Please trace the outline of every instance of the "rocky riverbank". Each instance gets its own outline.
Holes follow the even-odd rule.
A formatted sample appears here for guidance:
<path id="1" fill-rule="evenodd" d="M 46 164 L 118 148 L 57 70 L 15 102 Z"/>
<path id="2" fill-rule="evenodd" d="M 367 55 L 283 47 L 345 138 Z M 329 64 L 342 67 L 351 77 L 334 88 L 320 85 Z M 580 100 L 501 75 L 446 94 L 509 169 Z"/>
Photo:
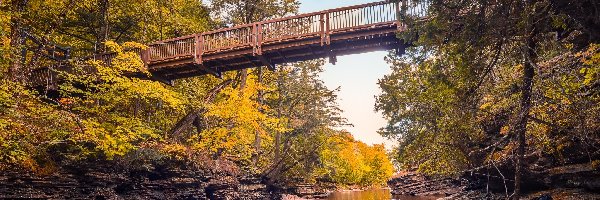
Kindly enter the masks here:
<path id="1" fill-rule="evenodd" d="M 226 161 L 214 161 L 213 169 L 200 168 L 178 161 L 171 161 L 144 166 L 126 167 L 115 161 L 107 161 L 103 162 L 87 162 L 74 165 L 62 166 L 57 170 L 43 175 L 24 170 L 5 170 L 0 173 L 0 199 L 9 198 L 75 199 L 280 199 L 282 195 L 271 192 L 257 177 L 244 176 L 234 170 L 230 170 L 233 164 Z"/>
<path id="2" fill-rule="evenodd" d="M 482 172 L 465 173 L 459 178 L 432 178 L 413 172 L 404 172 L 391 179 L 388 183 L 393 195 L 403 195 L 426 196 L 442 195 L 447 197 L 442 199 L 506 199 L 512 192 L 512 183 L 509 178 L 504 183 L 497 173 L 488 175 Z M 556 167 L 540 171 L 529 171 L 524 180 L 528 185 L 525 186 L 527 194 L 522 199 L 600 199 L 600 171 L 597 166 L 587 163 L 581 163 Z"/>

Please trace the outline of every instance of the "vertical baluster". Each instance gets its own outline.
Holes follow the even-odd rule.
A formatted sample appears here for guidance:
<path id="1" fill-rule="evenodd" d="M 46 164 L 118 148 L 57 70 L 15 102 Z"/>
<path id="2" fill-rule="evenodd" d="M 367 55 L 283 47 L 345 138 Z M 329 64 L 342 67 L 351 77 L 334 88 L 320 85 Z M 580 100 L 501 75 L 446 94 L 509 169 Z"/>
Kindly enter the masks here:
<path id="1" fill-rule="evenodd" d="M 382 10 L 383 6 L 381 5 L 379 5 L 377 6 L 378 10 L 379 21 L 377 22 L 382 22 L 386 21 L 384 19 L 384 11 Z"/>
<path id="2" fill-rule="evenodd" d="M 340 12 L 336 12 L 334 17 L 335 25 L 335 29 L 337 29 L 341 27 L 341 23 L 339 19 L 340 19 Z"/>
<path id="3" fill-rule="evenodd" d="M 339 23 L 340 27 L 337 27 L 341 29 L 344 28 L 344 11 L 340 11 L 338 16 L 340 17 L 338 18 L 340 23 L 340 25 Z"/>
<path id="4" fill-rule="evenodd" d="M 391 12 L 390 10 L 391 14 L 391 20 L 395 20 L 398 19 L 397 16 L 398 18 L 397 14 L 398 14 L 396 9 L 396 5 L 392 5 L 390 6 Z M 398 6 L 400 5 L 398 4 L 397 4 Z"/>
<path id="5" fill-rule="evenodd" d="M 377 22 L 375 23 L 378 23 L 384 20 L 381 20 L 381 10 L 380 12 L 381 6 L 377 5 L 379 6 L 372 7 L 375 8 L 375 12 L 377 15 Z"/>
<path id="6" fill-rule="evenodd" d="M 385 4 L 386 6 L 385 5 L 386 13 L 386 21 L 392 21 L 390 15 L 391 15 L 390 10 L 390 4 Z"/>
<path id="7" fill-rule="evenodd" d="M 356 9 L 355 8 L 353 16 L 355 19 L 355 26 L 359 26 L 360 24 L 360 18 L 359 16 L 360 12 L 360 8 Z"/>
<path id="8" fill-rule="evenodd" d="M 344 27 L 342 28 L 345 28 L 349 27 L 349 21 L 348 10 L 345 10 L 344 13 Z"/>
<path id="9" fill-rule="evenodd" d="M 295 19 L 293 20 L 296 21 L 295 29 L 296 29 L 295 35 L 299 35 L 302 34 L 302 30 L 300 26 L 301 26 L 300 22 L 300 18 Z"/>
<path id="10" fill-rule="evenodd" d="M 381 6 L 380 4 L 381 16 L 381 22 L 385 22 L 389 21 L 387 20 L 387 16 L 386 5 L 388 4 L 382 4 Z"/>
<path id="11" fill-rule="evenodd" d="M 165 48 L 164 44 L 159 44 L 158 48 L 159 47 L 158 51 L 159 49 L 159 52 L 157 52 L 157 59 L 161 59 L 163 56 L 163 54 L 166 50 L 166 46 Z"/>
<path id="12" fill-rule="evenodd" d="M 387 18 L 387 4 L 382 4 L 381 3 L 380 8 L 381 14 L 380 12 L 382 22 L 386 22 L 388 21 Z"/>
<path id="13" fill-rule="evenodd" d="M 331 12 L 333 13 L 328 13 L 329 21 L 330 25 L 329 29 L 330 27 L 331 30 L 336 29 L 337 25 L 335 14 L 337 12 Z"/>
<path id="14" fill-rule="evenodd" d="M 378 14 L 378 22 L 384 22 L 384 13 L 382 9 L 383 7 L 382 5 L 378 5 L 377 8 L 378 12 L 377 10 Z"/>
<path id="15" fill-rule="evenodd" d="M 374 6 L 371 6 L 369 7 L 371 11 L 370 11 L 372 16 L 372 20 L 371 24 L 373 24 L 377 22 L 377 14 Z"/>
<path id="16" fill-rule="evenodd" d="M 373 14 L 373 24 L 377 23 L 379 20 L 379 18 L 377 8 L 376 6 L 371 6 L 371 7 Z"/>
<path id="17" fill-rule="evenodd" d="M 170 55 L 172 51 L 172 46 L 168 43 L 165 44 L 167 50 L 163 56 L 162 58 L 165 59 L 163 58 L 168 57 L 169 53 Z"/>
<path id="18" fill-rule="evenodd" d="M 349 16 L 349 27 L 351 27 L 355 26 L 355 21 L 354 23 L 355 19 L 354 14 L 354 9 L 352 9 L 348 11 L 349 15 L 348 18 Z"/>
<path id="19" fill-rule="evenodd" d="M 354 11 L 356 9 L 351 9 L 350 11 L 349 9 L 349 13 L 350 17 L 349 15 L 350 21 L 349 19 L 350 24 L 350 28 L 351 27 L 355 26 L 356 23 L 355 22 L 356 18 L 355 20 Z"/>
<path id="20" fill-rule="evenodd" d="M 360 19 L 359 25 L 363 25 L 365 24 L 364 19 L 364 14 L 365 10 L 364 8 L 360 8 L 359 13 L 359 21 Z"/>
<path id="21" fill-rule="evenodd" d="M 288 27 L 290 27 L 290 31 L 286 34 L 284 35 L 295 35 L 297 31 L 296 30 L 296 24 L 295 19 L 291 19 L 289 22 L 292 24 L 288 24 Z"/>
<path id="22" fill-rule="evenodd" d="M 347 10 L 345 11 L 346 15 L 346 23 L 347 23 L 345 28 L 351 27 L 352 26 L 351 23 L 351 10 Z"/>
<path id="23" fill-rule="evenodd" d="M 336 29 L 338 29 L 342 27 L 343 27 L 341 17 L 342 16 L 341 12 L 336 12 L 335 20 L 336 22 Z"/>
<path id="24" fill-rule="evenodd" d="M 173 43 L 167 43 L 168 48 L 169 50 L 165 56 L 166 57 L 168 57 L 174 54 L 174 50 L 175 50 L 173 45 L 171 44 Z"/>

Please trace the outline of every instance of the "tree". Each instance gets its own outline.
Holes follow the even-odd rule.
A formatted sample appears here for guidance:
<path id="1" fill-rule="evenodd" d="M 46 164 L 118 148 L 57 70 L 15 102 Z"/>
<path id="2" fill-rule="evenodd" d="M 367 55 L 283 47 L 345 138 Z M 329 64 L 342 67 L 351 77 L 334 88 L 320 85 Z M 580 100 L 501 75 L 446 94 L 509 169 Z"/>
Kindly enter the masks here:
<path id="1" fill-rule="evenodd" d="M 269 18 L 283 17 L 283 16 L 297 12 L 299 4 L 298 0 L 211 0 L 211 8 L 215 16 L 223 26 L 232 26 L 250 23 L 265 20 Z M 240 91 L 243 91 L 247 81 L 248 73 L 248 69 L 243 69 L 238 72 L 239 76 L 239 85 Z M 255 139 L 254 144 L 256 153 L 253 157 L 254 162 L 258 162 L 258 154 L 262 150 L 260 149 L 261 143 L 258 129 L 255 134 Z M 256 71 L 258 79 L 258 83 L 262 85 L 264 75 L 262 67 L 258 67 Z M 257 99 L 260 105 L 264 103 L 263 91 L 259 89 L 257 92 Z"/>
<path id="2" fill-rule="evenodd" d="M 515 192 L 513 197 L 518 198 L 521 192 L 521 177 L 528 172 L 525 160 L 529 152 L 535 152 L 536 143 L 541 135 L 537 132 L 541 126 L 557 130 L 556 124 L 534 118 L 532 111 L 543 107 L 545 86 L 535 84 L 548 81 L 548 76 L 535 76 L 542 71 L 547 71 L 539 66 L 550 60 L 560 58 L 562 54 L 571 54 L 586 48 L 591 43 L 597 42 L 598 38 L 593 31 L 600 20 L 580 13 L 599 13 L 590 7 L 598 3 L 590 1 L 578 1 L 576 5 L 588 5 L 576 8 L 565 1 L 481 1 L 429 1 L 427 18 L 421 19 L 409 19 L 408 31 L 400 34 L 400 38 L 411 39 L 418 36 L 413 42 L 416 47 L 410 50 L 407 56 L 400 58 L 389 55 L 388 60 L 392 66 L 393 72 L 378 82 L 384 93 L 377 97 L 376 109 L 383 112 L 390 122 L 381 132 L 384 136 L 400 139 L 400 161 L 408 167 L 418 167 L 422 171 L 437 174 L 445 174 L 508 161 L 515 157 Z M 583 66 L 577 62 L 571 62 L 577 66 Z M 535 145 L 530 148 L 526 144 Z"/>

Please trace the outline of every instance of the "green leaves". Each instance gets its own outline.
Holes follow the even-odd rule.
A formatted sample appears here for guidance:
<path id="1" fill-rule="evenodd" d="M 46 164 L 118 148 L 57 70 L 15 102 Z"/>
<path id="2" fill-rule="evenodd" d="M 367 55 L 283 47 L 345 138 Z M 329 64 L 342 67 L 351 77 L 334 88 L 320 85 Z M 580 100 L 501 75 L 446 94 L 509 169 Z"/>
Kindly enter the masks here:
<path id="1" fill-rule="evenodd" d="M 144 103 L 148 104 L 161 103 L 161 109 L 178 112 L 183 110 L 184 101 L 178 93 L 157 82 L 128 77 L 130 73 L 143 73 L 145 69 L 138 54 L 123 49 L 144 48 L 144 46 L 133 43 L 127 43 L 122 46 L 112 42 L 107 42 L 107 47 L 116 53 L 109 65 L 96 60 L 87 62 L 87 64 L 79 67 L 97 69 L 92 73 L 79 70 L 74 74 L 63 72 L 67 82 L 61 86 L 62 95 L 69 99 L 62 102 L 81 119 L 79 125 L 82 130 L 72 136 L 72 140 L 77 143 L 90 143 L 95 145 L 88 151 L 97 152 L 111 160 L 114 156 L 122 156 L 138 147 L 143 143 L 161 138 L 162 130 L 153 123 L 147 123 L 130 111 L 130 109 L 138 109 L 136 104 Z"/>

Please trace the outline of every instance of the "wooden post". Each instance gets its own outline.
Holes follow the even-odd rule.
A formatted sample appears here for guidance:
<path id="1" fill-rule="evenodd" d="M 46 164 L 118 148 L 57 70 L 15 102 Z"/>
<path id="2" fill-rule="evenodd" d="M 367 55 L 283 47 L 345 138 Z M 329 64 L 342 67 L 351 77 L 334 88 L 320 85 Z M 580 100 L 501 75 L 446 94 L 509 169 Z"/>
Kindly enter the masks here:
<path id="1" fill-rule="evenodd" d="M 255 54 L 260 55 L 262 55 L 262 46 L 263 34 L 262 27 L 263 29 L 263 24 L 261 23 L 257 23 L 257 41 L 257 53 Z"/>
<path id="2" fill-rule="evenodd" d="M 194 51 L 195 63 L 198 64 L 202 64 L 203 44 L 203 35 L 201 34 L 196 34 L 195 37 L 195 53 Z"/>
<path id="3" fill-rule="evenodd" d="M 150 63 L 150 62 L 149 54 L 151 46 L 149 46 L 145 49 L 141 50 L 141 58 L 143 62 L 147 69 L 149 69 Z"/>
<path id="4" fill-rule="evenodd" d="M 257 55 L 258 53 L 258 32 L 257 27 L 258 27 L 257 23 L 254 23 L 252 27 L 252 37 L 251 35 L 252 40 L 253 54 L 253 55 Z"/>
<path id="5" fill-rule="evenodd" d="M 326 38 L 325 31 L 325 22 L 324 15 L 327 15 L 325 14 L 320 14 L 320 28 L 321 46 L 325 45 L 324 44 L 325 36 Z"/>
<path id="6" fill-rule="evenodd" d="M 329 13 L 324 14 L 326 15 L 325 21 L 326 21 L 325 27 L 326 29 L 325 33 L 326 43 L 328 45 L 330 45 L 330 22 Z"/>

